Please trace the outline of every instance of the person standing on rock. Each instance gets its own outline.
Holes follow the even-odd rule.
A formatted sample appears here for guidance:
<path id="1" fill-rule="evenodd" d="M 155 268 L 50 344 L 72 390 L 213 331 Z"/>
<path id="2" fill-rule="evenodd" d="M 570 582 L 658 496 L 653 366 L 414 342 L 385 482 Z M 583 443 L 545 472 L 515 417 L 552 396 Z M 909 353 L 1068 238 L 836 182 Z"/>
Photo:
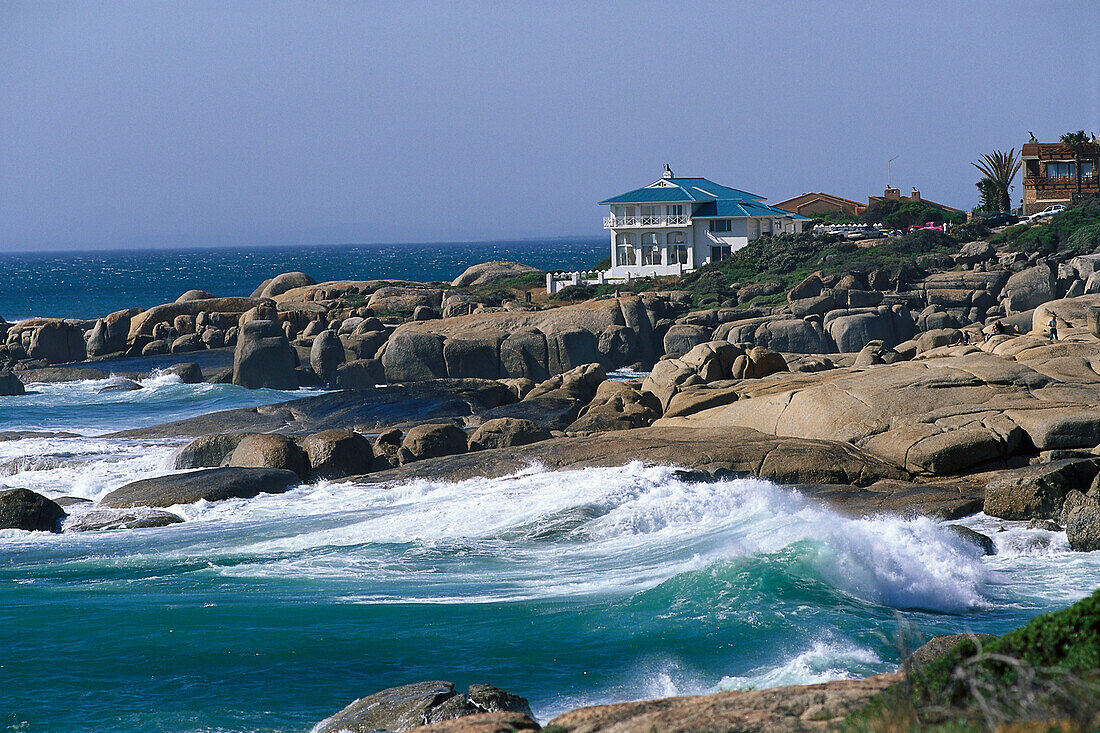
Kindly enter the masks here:
<path id="1" fill-rule="evenodd" d="M 1049 332 L 1048 333 L 1048 341 L 1053 342 L 1058 340 L 1057 329 L 1057 321 L 1056 316 L 1052 315 L 1050 320 L 1048 323 Z"/>

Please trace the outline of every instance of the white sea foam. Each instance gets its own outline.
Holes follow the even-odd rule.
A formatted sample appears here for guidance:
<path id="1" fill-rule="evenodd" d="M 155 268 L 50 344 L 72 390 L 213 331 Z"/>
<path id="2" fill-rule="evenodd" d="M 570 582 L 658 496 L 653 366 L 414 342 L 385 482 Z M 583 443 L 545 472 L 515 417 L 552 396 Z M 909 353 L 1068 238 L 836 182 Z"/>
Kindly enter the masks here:
<path id="1" fill-rule="evenodd" d="M 298 488 L 286 494 L 176 507 L 192 523 L 267 529 L 240 536 L 238 545 L 222 548 L 228 557 L 270 557 L 270 562 L 226 562 L 220 571 L 226 574 L 325 577 L 401 575 L 410 564 L 436 566 L 432 580 L 397 598 L 426 600 L 424 587 L 479 584 L 470 594 L 496 599 L 633 592 L 651 588 L 676 575 L 733 559 L 777 552 L 797 542 L 810 542 L 813 566 L 826 581 L 858 600 L 897 607 L 953 612 L 983 606 L 986 571 L 977 551 L 932 520 L 899 518 L 849 519 L 766 481 L 742 479 L 706 484 L 679 481 L 670 468 L 632 464 L 626 467 L 550 472 L 534 468 L 509 477 L 451 482 L 418 480 L 394 487 L 326 483 Z M 469 558 L 491 568 L 491 577 L 477 578 L 453 558 Z"/>
<path id="2" fill-rule="evenodd" d="M 727 676 L 722 678 L 717 686 L 717 690 L 737 690 L 794 685 L 814 684 L 843 679 L 855 679 L 872 673 L 883 661 L 875 651 L 846 642 L 828 641 L 817 641 L 808 649 L 804 650 L 775 666 L 761 668 L 742 676 Z"/>

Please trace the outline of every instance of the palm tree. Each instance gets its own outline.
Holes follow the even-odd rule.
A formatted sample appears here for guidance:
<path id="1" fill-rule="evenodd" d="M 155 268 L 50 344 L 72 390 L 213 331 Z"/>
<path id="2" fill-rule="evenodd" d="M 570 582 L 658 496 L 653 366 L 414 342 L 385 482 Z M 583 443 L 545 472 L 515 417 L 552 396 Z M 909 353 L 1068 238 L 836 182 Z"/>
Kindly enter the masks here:
<path id="1" fill-rule="evenodd" d="M 1081 154 L 1090 141 L 1083 129 L 1075 132 L 1067 132 L 1061 136 L 1060 141 L 1062 144 L 1071 149 L 1074 155 L 1076 174 L 1076 197 L 1080 197 L 1082 188 L 1081 181 Z"/>
<path id="2" fill-rule="evenodd" d="M 995 200 L 1001 211 L 1007 211 L 1011 209 L 1011 201 L 1009 192 L 1012 188 L 1012 183 L 1023 162 L 1016 156 L 1014 148 L 1007 152 L 995 151 L 990 154 L 982 155 L 978 162 L 971 163 L 992 183 L 988 184 L 978 183 L 979 187 L 988 186 L 996 196 Z"/>

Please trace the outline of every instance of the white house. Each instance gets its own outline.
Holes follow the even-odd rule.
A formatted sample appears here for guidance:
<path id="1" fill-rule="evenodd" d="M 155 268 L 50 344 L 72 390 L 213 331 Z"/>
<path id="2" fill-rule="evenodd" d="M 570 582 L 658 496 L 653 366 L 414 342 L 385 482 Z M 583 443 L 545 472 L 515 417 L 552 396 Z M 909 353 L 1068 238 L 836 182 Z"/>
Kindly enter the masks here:
<path id="1" fill-rule="evenodd" d="M 771 234 L 799 232 L 809 218 L 763 204 L 764 197 L 720 185 L 703 178 L 676 178 L 667 164 L 662 178 L 647 186 L 601 201 L 599 205 L 610 205 L 610 215 L 604 219 L 604 228 L 611 230 L 611 268 L 606 275 L 612 278 L 676 275 L 724 258 L 760 236 Z"/>

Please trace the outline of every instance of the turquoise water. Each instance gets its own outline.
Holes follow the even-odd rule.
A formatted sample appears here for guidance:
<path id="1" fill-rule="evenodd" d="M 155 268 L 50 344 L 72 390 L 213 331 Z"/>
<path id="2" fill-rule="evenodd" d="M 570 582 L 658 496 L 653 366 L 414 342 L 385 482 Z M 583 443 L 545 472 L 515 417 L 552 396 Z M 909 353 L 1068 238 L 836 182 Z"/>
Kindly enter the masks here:
<path id="1" fill-rule="evenodd" d="M 1070 553 L 1064 536 L 978 516 L 966 522 L 994 536 L 1001 554 L 984 559 L 931 519 L 846 519 L 765 481 L 738 480 L 706 485 L 680 483 L 668 467 L 635 464 L 622 468 L 550 473 L 535 467 L 509 478 L 455 483 L 418 481 L 394 487 L 319 483 L 276 496 L 174 507 L 186 522 L 158 529 L 56 535 L 0 530 L 0 731 L 303 731 L 360 695 L 423 678 L 494 684 L 527 697 L 541 721 L 578 704 L 826 680 L 893 670 L 900 655 L 894 637 L 905 622 L 928 634 L 969 630 L 1000 632 L 1085 595 L 1100 582 L 1100 553 Z M 39 437 L 0 443 L 0 485 L 93 499 L 130 480 L 166 472 L 180 441 L 112 440 L 100 429 L 78 438 Z M 172 377 L 152 377 L 141 391 L 122 393 L 97 420 L 111 430 L 148 423 L 159 404 L 166 420 L 199 410 L 278 401 L 294 393 L 249 392 L 230 385 L 182 385 Z M 41 429 L 74 428 L 102 382 L 33 386 Z M 0 398 L 0 430 L 19 422 L 17 398 Z"/>
<path id="2" fill-rule="evenodd" d="M 151 306 L 172 301 L 188 289 L 199 288 L 218 296 L 247 296 L 264 280 L 286 271 L 303 271 L 319 282 L 337 279 L 404 279 L 422 281 L 451 281 L 470 265 L 491 260 L 515 260 L 546 270 L 587 269 L 607 255 L 607 240 L 601 236 L 565 239 L 417 244 L 358 244 L 296 247 L 206 248 L 104 251 L 76 253 L 0 253 L 0 317 L 13 321 L 32 316 L 95 318 L 120 309 Z"/>

